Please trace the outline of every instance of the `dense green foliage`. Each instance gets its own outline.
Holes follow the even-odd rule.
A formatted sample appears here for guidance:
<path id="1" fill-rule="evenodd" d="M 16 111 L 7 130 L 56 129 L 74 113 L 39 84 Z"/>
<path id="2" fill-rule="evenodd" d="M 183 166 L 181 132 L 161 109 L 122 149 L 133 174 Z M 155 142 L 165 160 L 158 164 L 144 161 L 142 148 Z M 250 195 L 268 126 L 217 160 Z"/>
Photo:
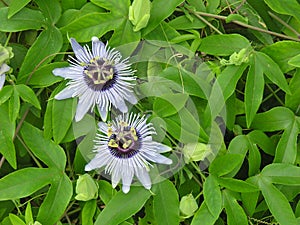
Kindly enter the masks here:
<path id="1" fill-rule="evenodd" d="M 293 225 L 300 224 L 300 146 L 298 138 L 300 129 L 300 0 L 144 0 L 47 0 L 0 0 L 0 66 L 5 63 L 12 68 L 6 74 L 6 81 L 0 92 L 0 225 L 44 224 L 123 225 L 138 224 L 169 225 L 184 224 L 219 225 L 270 224 Z M 159 168 L 161 177 L 152 177 L 153 185 L 150 192 L 136 183 L 126 195 L 119 188 L 113 189 L 108 179 L 94 172 L 85 175 L 84 167 L 90 158 L 98 122 L 100 118 L 98 113 L 86 115 L 79 123 L 73 120 L 78 99 L 55 100 L 54 96 L 66 86 L 66 81 L 52 74 L 54 68 L 68 66 L 67 55 L 73 55 L 68 38 L 73 37 L 81 44 L 90 45 L 93 35 L 114 47 L 129 59 L 137 77 L 135 92 L 140 102 L 132 107 L 131 111 L 147 114 L 157 132 L 153 139 L 172 147 L 173 165 L 169 168 Z"/>

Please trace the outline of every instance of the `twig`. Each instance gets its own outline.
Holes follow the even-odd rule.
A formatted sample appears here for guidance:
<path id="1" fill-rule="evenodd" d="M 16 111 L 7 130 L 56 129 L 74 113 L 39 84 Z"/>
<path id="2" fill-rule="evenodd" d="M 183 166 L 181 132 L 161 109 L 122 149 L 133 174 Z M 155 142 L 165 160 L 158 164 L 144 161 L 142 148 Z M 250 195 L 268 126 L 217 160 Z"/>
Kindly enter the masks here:
<path id="1" fill-rule="evenodd" d="M 239 21 L 233 20 L 231 22 L 243 27 L 261 32 L 269 34 L 275 36 L 285 39 L 291 40 L 295 41 L 300 42 L 300 39 L 298 38 L 291 37 L 286 35 L 275 32 L 274 32 L 257 27 L 244 23 Z M 189 9 L 188 10 L 200 19 L 198 16 L 210 17 L 213 18 L 223 20 L 225 21 L 228 18 L 225 16 L 218 15 L 202 12 L 196 12 Z"/>
<path id="2" fill-rule="evenodd" d="M 283 25 L 288 29 L 294 33 L 299 39 L 300 37 L 300 33 L 299 33 L 292 27 L 280 18 L 271 12 L 268 12 L 271 17 L 275 19 Z"/>

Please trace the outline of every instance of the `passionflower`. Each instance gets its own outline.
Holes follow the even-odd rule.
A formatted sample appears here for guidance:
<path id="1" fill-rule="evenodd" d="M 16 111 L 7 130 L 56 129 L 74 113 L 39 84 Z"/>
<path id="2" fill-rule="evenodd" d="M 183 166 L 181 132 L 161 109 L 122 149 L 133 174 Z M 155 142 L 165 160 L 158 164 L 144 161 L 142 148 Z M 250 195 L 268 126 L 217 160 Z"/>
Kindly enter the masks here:
<path id="1" fill-rule="evenodd" d="M 0 67 L 0 90 L 1 90 L 5 82 L 5 73 L 9 71 L 10 69 L 10 68 L 7 64 L 3 63 Z"/>
<path id="2" fill-rule="evenodd" d="M 91 51 L 88 45 L 82 46 L 78 44 L 74 38 L 70 38 L 70 42 L 76 58 L 70 56 L 69 60 L 70 66 L 62 68 L 57 68 L 53 70 L 53 74 L 69 80 L 65 89 L 58 93 L 54 98 L 58 100 L 76 97 L 79 98 L 75 116 L 75 121 L 80 121 L 89 110 L 93 110 L 96 105 L 103 121 L 106 120 L 108 112 L 112 106 L 124 113 L 128 111 L 125 101 L 135 104 L 138 102 L 133 92 L 134 82 L 136 78 L 133 76 L 134 72 L 131 68 L 128 58 L 122 59 L 121 53 L 113 48 L 112 49 L 100 41 L 97 37 L 92 37 L 92 49 Z"/>
<path id="3" fill-rule="evenodd" d="M 154 165 L 150 163 L 172 164 L 172 160 L 160 154 L 171 150 L 171 148 L 167 146 L 152 140 L 152 135 L 155 134 L 155 130 L 151 123 L 147 123 L 145 116 L 140 116 L 137 114 L 126 114 L 128 113 L 117 116 L 111 123 L 105 123 L 101 122 L 98 124 L 99 128 L 95 140 L 94 149 L 95 155 L 93 159 L 85 166 L 85 170 L 88 171 L 105 167 L 104 172 L 111 175 L 112 185 L 115 188 L 122 179 L 122 191 L 128 194 L 134 175 L 140 182 L 146 189 L 151 189 L 151 180 L 149 175 L 150 167 Z"/>

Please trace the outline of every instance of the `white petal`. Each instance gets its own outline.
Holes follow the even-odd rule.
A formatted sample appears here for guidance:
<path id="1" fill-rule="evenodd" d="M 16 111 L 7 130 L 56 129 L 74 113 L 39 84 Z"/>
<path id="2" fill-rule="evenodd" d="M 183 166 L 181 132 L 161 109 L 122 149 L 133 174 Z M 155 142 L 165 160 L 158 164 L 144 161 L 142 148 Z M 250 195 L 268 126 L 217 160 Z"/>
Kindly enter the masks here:
<path id="1" fill-rule="evenodd" d="M 10 69 L 10 68 L 7 64 L 3 63 L 0 68 L 0 74 L 2 74 L 9 71 Z"/>
<path id="2" fill-rule="evenodd" d="M 112 175 L 111 179 L 112 177 L 112 185 L 114 189 L 118 184 L 119 183 L 121 178 L 121 174 L 120 171 L 113 171 Z"/>
<path id="3" fill-rule="evenodd" d="M 98 104 L 97 106 L 100 116 L 102 120 L 102 121 L 106 121 L 107 120 L 108 110 L 105 106 L 102 110 Z"/>
<path id="4" fill-rule="evenodd" d="M 105 47 L 104 43 L 103 43 L 100 41 L 99 40 L 97 37 L 92 37 L 92 50 L 94 57 L 98 56 L 99 57 L 103 57 L 102 52 L 101 54 L 102 49 L 106 48 Z"/>
<path id="5" fill-rule="evenodd" d="M 136 97 L 133 93 L 129 92 L 131 93 L 128 93 L 126 100 L 132 104 L 134 105 L 137 104 L 138 101 Z"/>
<path id="6" fill-rule="evenodd" d="M 115 107 L 121 111 L 123 113 L 129 112 L 128 111 L 128 109 L 123 99 L 118 100 L 120 101 L 116 101 L 116 103 Z"/>
<path id="7" fill-rule="evenodd" d="M 5 74 L 1 74 L 0 77 L 0 90 L 1 90 L 5 82 Z"/>
<path id="8" fill-rule="evenodd" d="M 103 122 L 99 122 L 98 125 L 100 131 L 104 133 L 107 133 L 108 128 L 107 124 Z"/>
<path id="9" fill-rule="evenodd" d="M 80 45 L 79 44 L 74 38 L 70 38 L 70 42 L 73 50 L 77 59 L 82 62 L 86 62 L 86 64 L 90 60 L 87 53 L 84 48 Z"/>
<path id="10" fill-rule="evenodd" d="M 76 122 L 80 121 L 89 110 L 92 104 L 92 102 L 85 98 L 79 98 L 78 104 L 77 107 L 75 116 L 75 120 Z"/>
<path id="11" fill-rule="evenodd" d="M 68 67 L 64 67 L 62 68 L 55 68 L 52 72 L 55 76 L 59 76 L 65 78 L 65 79 L 69 79 L 76 78 L 76 76 L 78 76 L 82 75 L 82 71 L 78 70 L 74 69 L 76 68 Z"/>
<path id="12" fill-rule="evenodd" d="M 143 185 L 146 189 L 150 189 L 151 187 L 151 180 L 149 175 L 146 169 L 142 168 L 144 169 L 137 169 L 136 174 L 136 175 L 139 180 Z"/>
<path id="13" fill-rule="evenodd" d="M 124 167 L 125 171 L 123 172 L 122 177 L 122 190 L 125 194 L 129 192 L 131 183 L 133 178 L 134 173 L 133 172 L 133 171 L 128 168 L 125 168 Z M 126 172 L 126 169 L 128 169 L 127 170 Z"/>
<path id="14" fill-rule="evenodd" d="M 156 142 L 154 142 L 154 144 L 157 148 L 158 152 L 157 150 L 158 153 L 163 153 L 168 152 L 172 150 L 172 148 L 166 145 Z"/>
<path id="15" fill-rule="evenodd" d="M 75 91 L 73 88 L 70 88 L 66 87 L 66 88 L 62 90 L 62 91 L 55 95 L 55 99 L 60 100 L 70 98 L 72 97 Z"/>
<path id="16" fill-rule="evenodd" d="M 158 153 L 147 154 L 147 152 L 144 152 L 144 153 L 147 157 L 150 160 L 156 163 L 165 164 L 169 165 L 172 164 L 172 160 L 162 155 L 161 155 Z"/>
<path id="17" fill-rule="evenodd" d="M 89 171 L 103 167 L 106 163 L 107 160 L 103 160 L 99 159 L 96 155 L 95 158 L 92 159 L 85 167 L 85 171 Z"/>

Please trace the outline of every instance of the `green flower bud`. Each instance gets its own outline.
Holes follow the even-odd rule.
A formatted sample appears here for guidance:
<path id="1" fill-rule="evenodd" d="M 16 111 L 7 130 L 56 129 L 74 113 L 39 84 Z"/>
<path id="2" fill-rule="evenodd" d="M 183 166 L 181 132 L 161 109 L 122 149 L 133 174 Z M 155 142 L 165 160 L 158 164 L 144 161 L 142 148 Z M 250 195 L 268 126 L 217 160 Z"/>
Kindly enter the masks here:
<path id="1" fill-rule="evenodd" d="M 150 16 L 151 2 L 148 0 L 134 0 L 132 4 L 129 8 L 129 19 L 134 26 L 134 29 L 132 29 L 136 32 L 147 26 Z"/>
<path id="2" fill-rule="evenodd" d="M 77 181 L 76 186 L 76 194 L 75 199 L 78 200 L 83 201 L 87 201 L 92 199 L 96 199 L 98 196 L 98 185 L 92 178 L 89 174 L 83 174 L 85 175 L 80 175 Z"/>
<path id="3" fill-rule="evenodd" d="M 13 51 L 12 53 L 12 48 L 10 47 L 3 47 L 0 43 L 0 65 L 2 64 L 14 56 Z"/>
<path id="4" fill-rule="evenodd" d="M 210 147 L 210 145 L 202 143 L 188 143 L 183 147 L 183 151 L 186 164 L 187 163 L 189 163 L 191 161 L 197 161 L 204 160 L 212 151 Z"/>
<path id="5" fill-rule="evenodd" d="M 198 207 L 197 203 L 192 194 L 188 194 L 190 195 L 183 196 L 180 202 L 180 206 L 179 207 L 181 212 L 184 216 L 188 218 L 189 217 L 193 215 L 194 213 L 198 208 Z"/>

